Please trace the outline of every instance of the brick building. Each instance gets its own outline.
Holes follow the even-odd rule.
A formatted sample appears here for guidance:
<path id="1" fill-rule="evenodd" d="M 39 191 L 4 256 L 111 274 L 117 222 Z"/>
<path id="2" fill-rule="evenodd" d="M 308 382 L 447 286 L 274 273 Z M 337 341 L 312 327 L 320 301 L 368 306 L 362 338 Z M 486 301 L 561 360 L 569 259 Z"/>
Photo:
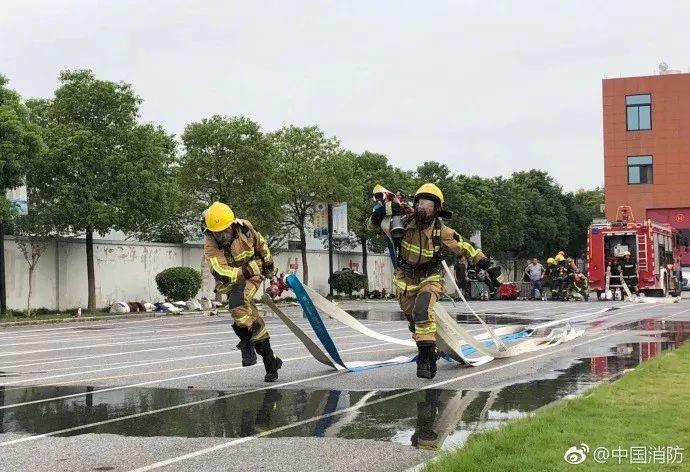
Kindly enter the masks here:
<path id="1" fill-rule="evenodd" d="M 683 236 L 690 237 L 690 74 L 672 72 L 651 76 L 603 79 L 603 121 L 605 176 L 605 213 L 609 221 L 615 220 L 618 205 L 630 205 L 637 222 L 648 218 L 675 226 Z M 686 255 L 681 262 L 690 266 L 690 255 Z"/>

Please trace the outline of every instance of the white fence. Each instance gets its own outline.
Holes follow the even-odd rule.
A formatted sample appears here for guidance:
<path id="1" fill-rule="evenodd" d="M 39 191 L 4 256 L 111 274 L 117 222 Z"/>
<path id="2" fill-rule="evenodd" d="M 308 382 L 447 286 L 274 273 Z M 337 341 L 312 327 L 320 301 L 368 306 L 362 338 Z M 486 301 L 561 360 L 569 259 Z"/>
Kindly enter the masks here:
<path id="1" fill-rule="evenodd" d="M 163 298 L 156 288 L 155 275 L 166 268 L 176 266 L 185 266 L 201 269 L 205 281 L 199 296 L 212 296 L 213 282 L 203 257 L 202 245 L 181 245 L 120 241 L 96 240 L 94 244 L 94 255 L 96 286 L 96 303 L 98 307 L 105 307 L 118 300 L 131 301 L 157 301 Z M 58 310 L 87 306 L 86 252 L 84 239 L 50 240 L 35 269 L 32 302 L 32 306 Z M 7 236 L 5 243 L 7 302 L 9 308 L 25 310 L 28 290 L 28 266 L 14 238 Z M 368 254 L 369 289 L 383 289 L 392 290 L 392 266 L 387 254 Z M 328 292 L 328 251 L 312 251 L 308 252 L 309 278 L 310 286 L 324 294 Z M 293 271 L 302 276 L 301 252 L 283 250 L 275 256 L 278 271 L 287 273 Z M 343 252 L 334 254 L 334 271 L 346 267 L 362 271 L 362 253 Z"/>

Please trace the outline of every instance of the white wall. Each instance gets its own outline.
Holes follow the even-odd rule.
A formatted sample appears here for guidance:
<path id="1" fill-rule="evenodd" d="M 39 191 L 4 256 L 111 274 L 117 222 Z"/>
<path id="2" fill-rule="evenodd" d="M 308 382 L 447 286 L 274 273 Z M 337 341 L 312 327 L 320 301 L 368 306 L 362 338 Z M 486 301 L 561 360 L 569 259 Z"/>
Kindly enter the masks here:
<path id="1" fill-rule="evenodd" d="M 197 244 L 181 245 L 119 241 L 97 240 L 94 244 L 97 307 L 105 307 L 116 301 L 158 301 L 162 299 L 154 280 L 157 273 L 168 267 L 186 266 L 201 269 L 204 282 L 200 296 L 212 296 L 213 280 L 203 257 L 202 246 Z M 53 309 L 67 309 L 87 305 L 87 287 L 85 241 L 81 239 L 50 240 L 38 263 L 34 275 L 32 306 Z M 26 309 L 26 299 L 28 291 L 28 266 L 14 238 L 7 237 L 5 243 L 7 302 L 10 309 Z M 369 254 L 368 263 L 370 289 L 392 289 L 392 266 L 387 254 Z M 328 292 L 328 252 L 310 250 L 308 255 L 310 286 L 324 294 Z M 275 257 L 278 271 L 287 273 L 296 270 L 299 276 L 303 275 L 300 251 L 281 250 Z M 350 267 L 362 271 L 362 259 L 360 253 L 336 253 L 334 257 L 334 270 Z"/>

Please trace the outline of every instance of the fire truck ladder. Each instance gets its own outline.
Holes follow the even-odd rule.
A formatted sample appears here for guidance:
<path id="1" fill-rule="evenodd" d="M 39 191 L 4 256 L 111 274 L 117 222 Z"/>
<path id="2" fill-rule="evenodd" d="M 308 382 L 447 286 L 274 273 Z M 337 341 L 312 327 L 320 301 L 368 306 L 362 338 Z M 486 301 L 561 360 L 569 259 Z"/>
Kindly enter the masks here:
<path id="1" fill-rule="evenodd" d="M 618 288 L 622 288 L 622 282 L 623 278 L 621 274 L 617 272 L 615 273 L 613 272 L 611 267 L 609 265 L 606 272 L 606 286 L 605 290 L 607 291 L 610 289 Z"/>
<path id="2" fill-rule="evenodd" d="M 638 272 L 648 271 L 647 252 L 647 235 L 641 234 L 643 235 L 637 234 L 637 256 Z"/>

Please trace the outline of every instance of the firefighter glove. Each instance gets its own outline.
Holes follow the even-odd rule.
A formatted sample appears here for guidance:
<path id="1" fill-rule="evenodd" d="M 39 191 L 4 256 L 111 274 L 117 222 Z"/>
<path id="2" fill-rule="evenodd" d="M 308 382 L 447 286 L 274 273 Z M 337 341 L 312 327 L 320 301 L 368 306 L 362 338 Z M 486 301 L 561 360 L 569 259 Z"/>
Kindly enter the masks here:
<path id="1" fill-rule="evenodd" d="M 256 260 L 252 260 L 242 265 L 242 272 L 245 279 L 250 279 L 254 277 L 262 275 L 262 271 L 259 265 Z"/>
<path id="2" fill-rule="evenodd" d="M 264 261 L 262 275 L 266 277 L 267 278 L 271 279 L 275 277 L 277 273 L 277 269 L 276 269 L 274 264 L 273 261 Z"/>

